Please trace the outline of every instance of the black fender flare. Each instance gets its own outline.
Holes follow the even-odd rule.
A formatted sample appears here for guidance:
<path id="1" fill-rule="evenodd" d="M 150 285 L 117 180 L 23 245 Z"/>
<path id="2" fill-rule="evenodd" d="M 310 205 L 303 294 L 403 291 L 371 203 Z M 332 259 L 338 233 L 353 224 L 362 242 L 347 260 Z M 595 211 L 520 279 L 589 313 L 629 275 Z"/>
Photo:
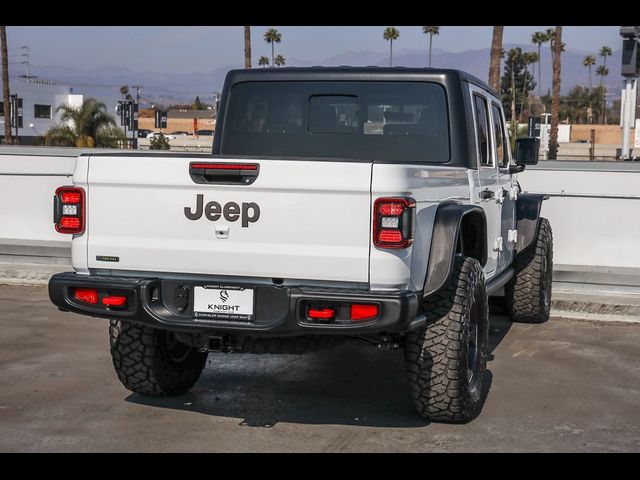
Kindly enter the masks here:
<path id="1" fill-rule="evenodd" d="M 475 205 L 461 204 L 453 202 L 447 202 L 439 205 L 435 215 L 425 281 L 423 292 L 423 297 L 427 297 L 437 291 L 446 283 L 452 272 L 461 229 L 464 218 L 471 214 L 479 214 L 481 218 L 481 244 L 479 250 L 479 260 L 482 266 L 486 265 L 487 257 L 487 237 L 486 216 L 484 210 L 479 206 Z"/>
<path id="2" fill-rule="evenodd" d="M 515 251 L 517 255 L 527 249 L 534 241 L 537 237 L 541 209 L 543 200 L 548 200 L 549 196 L 544 194 L 527 194 L 519 193 L 516 202 L 516 218 L 517 240 L 515 244 Z"/>

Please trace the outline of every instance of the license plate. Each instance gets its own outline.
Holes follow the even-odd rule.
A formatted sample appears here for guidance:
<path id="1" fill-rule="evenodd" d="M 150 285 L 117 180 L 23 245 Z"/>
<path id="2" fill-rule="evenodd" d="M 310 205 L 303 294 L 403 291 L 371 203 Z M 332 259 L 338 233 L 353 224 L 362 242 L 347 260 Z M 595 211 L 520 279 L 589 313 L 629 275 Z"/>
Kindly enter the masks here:
<path id="1" fill-rule="evenodd" d="M 193 315 L 196 320 L 201 319 L 212 319 L 239 320 L 250 321 L 254 319 L 254 290 L 237 287 L 194 287 L 194 311 Z"/>

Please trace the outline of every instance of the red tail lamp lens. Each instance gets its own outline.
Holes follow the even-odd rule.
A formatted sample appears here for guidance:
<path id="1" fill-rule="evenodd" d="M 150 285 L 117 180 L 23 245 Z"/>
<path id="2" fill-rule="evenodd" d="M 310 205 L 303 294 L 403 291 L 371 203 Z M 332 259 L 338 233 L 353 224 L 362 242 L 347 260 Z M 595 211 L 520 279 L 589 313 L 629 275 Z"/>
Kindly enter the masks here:
<path id="1" fill-rule="evenodd" d="M 378 212 L 383 215 L 394 216 L 398 216 L 402 214 L 404 210 L 404 206 L 399 203 L 380 203 L 378 207 Z"/>
<path id="2" fill-rule="evenodd" d="M 67 229 L 71 230 L 80 228 L 81 224 L 80 218 L 76 217 L 63 216 L 60 221 L 60 224 L 59 224 L 62 229 Z"/>
<path id="3" fill-rule="evenodd" d="M 75 299 L 86 303 L 94 304 L 98 304 L 98 294 L 97 289 L 76 288 L 74 295 Z"/>
<path id="4" fill-rule="evenodd" d="M 54 207 L 54 225 L 57 232 L 67 234 L 83 234 L 85 226 L 85 192 L 81 187 L 68 186 L 57 187 L 55 192 Z"/>
<path id="5" fill-rule="evenodd" d="M 403 238 L 401 232 L 397 230 L 383 230 L 379 232 L 378 241 L 381 243 L 398 243 L 402 242 Z"/>
<path id="6" fill-rule="evenodd" d="M 350 318 L 354 321 L 358 321 L 367 320 L 375 318 L 378 314 L 379 309 L 378 305 L 372 304 L 352 304 L 351 309 Z"/>
<path id="7" fill-rule="evenodd" d="M 80 203 L 81 199 L 81 194 L 78 192 L 62 192 L 60 196 L 61 198 L 62 203 L 67 204 L 76 204 Z"/>
<path id="8" fill-rule="evenodd" d="M 308 312 L 309 318 L 316 319 L 329 319 L 333 318 L 335 314 L 335 310 L 330 308 L 314 309 L 310 308 Z"/>
<path id="9" fill-rule="evenodd" d="M 126 296 L 107 296 L 102 299 L 102 304 L 108 306 L 116 306 L 118 307 L 123 306 L 126 304 L 127 298 Z"/>

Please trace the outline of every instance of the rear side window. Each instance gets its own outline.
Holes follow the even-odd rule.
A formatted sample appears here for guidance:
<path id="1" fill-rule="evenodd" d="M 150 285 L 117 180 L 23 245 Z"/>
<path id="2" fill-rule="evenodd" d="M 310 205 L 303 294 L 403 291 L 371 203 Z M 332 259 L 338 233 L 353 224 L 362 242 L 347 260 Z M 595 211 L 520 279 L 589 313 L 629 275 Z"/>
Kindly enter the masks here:
<path id="1" fill-rule="evenodd" d="M 474 94 L 474 101 L 475 107 L 477 143 L 479 154 L 480 164 L 483 166 L 488 166 L 492 164 L 491 160 L 489 140 L 489 123 L 487 105 L 486 99 L 479 95 Z"/>
<path id="2" fill-rule="evenodd" d="M 226 109 L 227 113 L 222 133 L 220 153 L 226 155 L 297 158 L 333 158 L 349 160 L 378 161 L 403 163 L 412 162 L 430 162 L 441 163 L 449 161 L 449 138 L 448 115 L 444 88 L 438 84 L 423 82 L 248 82 L 235 85 L 230 93 Z"/>
<path id="3" fill-rule="evenodd" d="M 494 131 L 494 141 L 496 152 L 496 158 L 500 167 L 507 167 L 509 163 L 508 153 L 506 144 L 505 129 L 500 109 L 496 104 L 492 104 L 492 112 Z"/>

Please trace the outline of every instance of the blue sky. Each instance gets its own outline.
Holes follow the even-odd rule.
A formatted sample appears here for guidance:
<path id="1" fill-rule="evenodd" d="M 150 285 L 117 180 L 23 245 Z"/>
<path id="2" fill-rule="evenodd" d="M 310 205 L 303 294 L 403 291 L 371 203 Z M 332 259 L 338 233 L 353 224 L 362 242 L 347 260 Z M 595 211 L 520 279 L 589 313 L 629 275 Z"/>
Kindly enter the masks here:
<path id="1" fill-rule="evenodd" d="M 205 71 L 228 65 L 241 65 L 243 57 L 243 27 L 155 27 L 151 26 L 111 27 L 68 27 L 12 27 L 7 28 L 11 55 L 20 55 L 19 46 L 28 45 L 32 53 L 32 64 L 66 66 L 87 69 L 103 66 L 116 65 L 134 70 L 147 70 L 159 72 L 185 72 Z M 289 58 L 312 60 L 323 60 L 346 51 L 386 51 L 389 45 L 382 38 L 383 26 L 310 26 L 272 26 L 282 32 L 282 43 L 276 46 L 278 52 Z M 563 40 L 569 49 L 595 53 L 603 44 L 618 50 L 621 44 L 617 26 L 564 26 Z M 442 26 L 440 35 L 434 38 L 434 47 L 453 52 L 490 46 L 492 27 Z M 399 26 L 400 37 L 394 44 L 394 51 L 405 49 L 426 49 L 427 39 L 418 26 Z M 504 43 L 529 43 L 532 32 L 549 28 L 545 26 L 506 26 Z M 252 30 L 253 57 L 270 54 L 270 47 L 263 41 L 262 35 L 268 26 L 254 26 Z M 13 56 L 12 61 L 19 61 L 23 58 Z"/>

